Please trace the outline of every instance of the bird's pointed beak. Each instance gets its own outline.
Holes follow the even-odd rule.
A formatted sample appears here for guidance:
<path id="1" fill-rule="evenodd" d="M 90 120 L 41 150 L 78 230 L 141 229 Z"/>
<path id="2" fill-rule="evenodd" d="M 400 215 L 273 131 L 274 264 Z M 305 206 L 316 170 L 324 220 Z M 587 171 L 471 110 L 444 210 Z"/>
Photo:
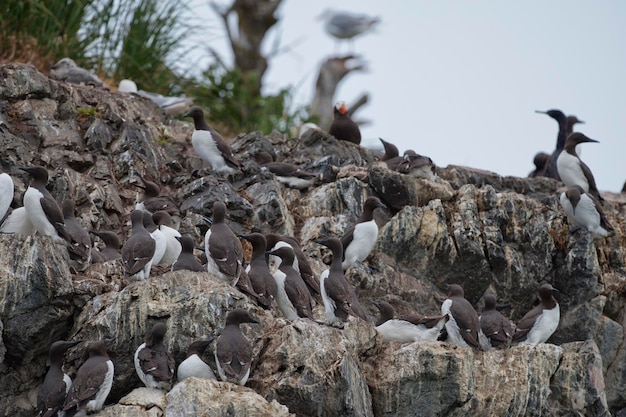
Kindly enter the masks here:
<path id="1" fill-rule="evenodd" d="M 546 111 L 536 110 L 535 109 L 535 113 L 543 114 L 547 114 L 547 113 Z"/>

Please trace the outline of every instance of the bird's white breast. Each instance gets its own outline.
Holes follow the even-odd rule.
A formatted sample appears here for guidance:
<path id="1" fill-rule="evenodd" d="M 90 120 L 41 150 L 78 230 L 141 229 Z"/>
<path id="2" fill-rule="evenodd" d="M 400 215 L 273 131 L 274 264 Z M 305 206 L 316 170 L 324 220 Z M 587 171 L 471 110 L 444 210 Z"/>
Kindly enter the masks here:
<path id="1" fill-rule="evenodd" d="M 179 382 L 187 378 L 192 377 L 202 378 L 215 380 L 216 378 L 212 370 L 197 354 L 193 354 L 184 360 L 179 366 L 177 372 L 177 378 Z"/>
<path id="2" fill-rule="evenodd" d="M 28 188 L 23 197 L 23 204 L 29 219 L 35 229 L 42 235 L 46 236 L 59 237 L 53 225 L 49 222 L 43 209 L 40 201 L 43 197 L 43 194 L 34 187 L 28 187 Z"/>
<path id="3" fill-rule="evenodd" d="M 531 330 L 528 332 L 526 340 L 520 343 L 520 345 L 535 345 L 539 343 L 543 343 L 547 341 L 557 328 L 560 320 L 560 309 L 558 304 L 553 308 L 548 310 L 544 309 L 542 313 L 537 318 Z"/>
<path id="4" fill-rule="evenodd" d="M 375 221 L 371 220 L 357 224 L 354 229 L 352 242 L 348 245 L 345 251 L 345 259 L 343 263 L 344 269 L 351 265 L 357 261 L 363 261 L 369 254 L 375 245 L 378 234 L 378 227 Z"/>
<path id="5" fill-rule="evenodd" d="M 209 163 L 214 171 L 218 172 L 223 171 L 223 172 L 232 173 L 236 172 L 235 170 L 227 165 L 210 131 L 206 130 L 196 130 L 192 135 L 192 145 L 198 154 L 205 162 Z"/>
<path id="6" fill-rule="evenodd" d="M 111 389 L 113 380 L 114 372 L 114 366 L 111 360 L 106 360 L 107 368 L 107 372 L 101 385 L 94 399 L 89 401 L 86 405 L 85 409 L 88 411 L 97 411 L 102 409 L 105 401 Z"/>
<path id="7" fill-rule="evenodd" d="M 327 320 L 329 324 L 333 324 L 337 319 L 335 313 L 336 303 L 329 296 L 327 292 L 325 287 L 325 283 L 330 273 L 330 269 L 326 269 L 321 273 L 320 278 L 320 291 L 324 305 L 325 309 L 325 313 Z"/>
<path id="8" fill-rule="evenodd" d="M 289 299 L 285 289 L 285 284 L 286 274 L 279 270 L 277 270 L 273 275 L 277 288 L 277 302 L 280 309 L 284 316 L 289 320 L 297 320 L 299 317 L 296 309 L 290 299 Z"/>
<path id="9" fill-rule="evenodd" d="M 2 219 L 6 213 L 9 208 L 13 198 L 14 192 L 14 184 L 11 177 L 7 173 L 2 173 L 0 176 L 0 219 Z"/>
<path id="10" fill-rule="evenodd" d="M 576 185 L 581 186 L 585 192 L 589 192 L 589 184 L 584 174 L 580 165 L 580 160 L 576 157 L 564 151 L 559 154 L 557 161 L 557 169 L 560 177 L 564 184 L 569 187 Z"/>

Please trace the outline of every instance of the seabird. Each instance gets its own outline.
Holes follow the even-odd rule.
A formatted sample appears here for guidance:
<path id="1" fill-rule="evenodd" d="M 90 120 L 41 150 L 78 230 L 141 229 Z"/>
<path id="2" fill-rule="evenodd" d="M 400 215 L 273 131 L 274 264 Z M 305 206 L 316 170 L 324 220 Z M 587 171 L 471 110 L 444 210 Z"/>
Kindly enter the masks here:
<path id="1" fill-rule="evenodd" d="M 50 77 L 57 80 L 64 81 L 75 84 L 80 84 L 91 85 L 99 87 L 105 87 L 103 83 L 96 75 L 89 71 L 78 66 L 72 59 L 65 57 L 50 67 Z"/>
<path id="2" fill-rule="evenodd" d="M 571 187 L 575 185 L 579 185 L 587 193 L 591 195 L 601 202 L 604 201 L 597 188 L 595 180 L 591 171 L 587 165 L 581 161 L 576 152 L 576 146 L 581 143 L 591 142 L 594 143 L 599 143 L 598 141 L 590 138 L 579 132 L 574 132 L 567 137 L 563 151 L 559 155 L 557 159 L 557 167 L 559 175 L 562 181 L 567 187 Z"/>
<path id="3" fill-rule="evenodd" d="M 160 211 L 166 211 L 171 217 L 176 229 L 177 229 L 180 222 L 180 210 L 176 202 L 169 195 L 162 195 L 160 187 L 155 183 L 145 179 L 142 175 L 138 174 L 139 177 L 144 185 L 135 184 L 135 186 L 144 190 L 143 200 L 135 205 L 135 209 L 140 210 L 144 210 L 153 213 Z"/>
<path id="4" fill-rule="evenodd" d="M 267 169 L 274 174 L 276 179 L 280 182 L 291 188 L 301 189 L 305 189 L 313 185 L 318 178 L 317 174 L 300 169 L 297 165 L 285 162 L 274 162 L 272 155 L 265 151 L 260 151 L 256 153 L 255 158 L 256 162 L 262 167 Z"/>
<path id="5" fill-rule="evenodd" d="M 6 214 L 10 207 L 14 194 L 14 184 L 11 176 L 5 173 L 1 173 L 0 176 L 0 222 L 4 219 Z"/>
<path id="6" fill-rule="evenodd" d="M 342 101 L 338 101 L 334 107 L 334 118 L 329 130 L 329 134 L 340 140 L 351 142 L 359 145 L 361 141 L 361 134 L 358 126 L 350 117 L 347 112 L 348 112 L 346 103 Z"/>
<path id="7" fill-rule="evenodd" d="M 614 235 L 614 228 L 609 222 L 605 214 L 599 201 L 592 195 L 587 193 L 579 185 L 575 185 L 560 194 L 560 203 L 567 216 L 569 222 L 578 227 L 583 227 L 597 237 L 607 237 Z"/>
<path id="8" fill-rule="evenodd" d="M 252 246 L 252 252 L 251 259 L 245 271 L 248 275 L 252 286 L 258 297 L 259 302 L 264 308 L 269 309 L 273 301 L 277 296 L 277 287 L 274 278 L 270 272 L 266 259 L 266 254 L 267 244 L 264 235 L 257 233 L 253 233 L 248 235 L 240 235 L 240 237 L 250 242 Z"/>
<path id="9" fill-rule="evenodd" d="M 334 38 L 339 40 L 352 39 L 367 32 L 372 30 L 381 20 L 377 17 L 370 17 L 365 15 L 327 9 L 318 18 L 324 21 L 324 28 L 327 34 Z"/>
<path id="10" fill-rule="evenodd" d="M 448 286 L 448 297 L 442 304 L 440 313 L 449 315 L 449 319 L 445 326 L 448 336 L 448 340 L 461 346 L 470 346 L 475 349 L 481 349 L 481 345 L 478 333 L 482 333 L 478 315 L 476 311 L 470 303 L 464 297 L 464 292 L 461 286 L 456 284 L 452 284 Z"/>
<path id="11" fill-rule="evenodd" d="M 136 84 L 134 81 L 127 79 L 120 80 L 118 87 L 118 92 L 134 93 L 150 100 L 165 111 L 168 115 L 177 115 L 187 110 L 193 104 L 193 100 L 184 96 L 180 97 L 163 96 L 163 95 L 138 89 Z"/>
<path id="12" fill-rule="evenodd" d="M 152 216 L 154 222 L 165 238 L 166 245 L 164 253 L 159 263 L 170 265 L 174 263 L 177 259 L 182 250 L 181 242 L 177 238 L 181 238 L 181 234 L 175 229 L 170 216 L 166 211 L 157 211 Z"/>
<path id="13" fill-rule="evenodd" d="M 420 315 L 400 316 L 396 316 L 393 307 L 388 303 L 383 301 L 373 302 L 378 309 L 380 314 L 380 319 L 375 324 L 377 332 L 381 335 L 384 341 L 394 341 L 404 343 L 428 341 L 436 341 L 440 333 L 448 319 L 448 315 L 424 316 Z"/>
<path id="14" fill-rule="evenodd" d="M 110 231 L 100 231 L 90 230 L 89 232 L 97 236 L 105 243 L 105 247 L 99 250 L 99 255 L 101 258 L 101 262 L 107 262 L 116 259 L 121 258 L 120 246 L 120 242 L 118 236 L 114 232 Z"/>
<path id="15" fill-rule="evenodd" d="M 192 146 L 198 154 L 205 162 L 209 163 L 214 171 L 219 172 L 224 172 L 228 174 L 233 174 L 239 172 L 241 165 L 226 142 L 217 131 L 208 125 L 205 119 L 203 110 L 200 107 L 194 106 L 187 112 L 182 117 L 190 117 L 194 119 L 195 130 L 192 135 Z"/>
<path id="16" fill-rule="evenodd" d="M 399 156 L 399 151 L 397 147 L 393 144 L 384 140 L 381 138 L 379 138 L 383 146 L 385 153 L 381 160 L 387 164 L 387 168 L 395 172 L 400 164 L 406 160 L 403 157 Z"/>
<path id="17" fill-rule="evenodd" d="M 68 392 L 72 384 L 71 378 L 63 372 L 62 367 L 63 356 L 68 349 L 82 342 L 83 341 L 59 341 L 55 342 L 50 346 L 49 353 L 49 359 L 50 367 L 41 386 L 38 391 L 37 398 L 37 407 L 39 412 L 39 416 L 46 417 L 58 416 L 57 413 L 62 410 Z"/>
<path id="18" fill-rule="evenodd" d="M 320 277 L 320 288 L 321 294 L 325 308 L 326 317 L 329 324 L 347 321 L 349 314 L 362 319 L 368 322 L 369 321 L 364 309 L 361 305 L 352 286 L 344 276 L 341 260 L 342 258 L 343 248 L 340 240 L 332 237 L 315 240 L 315 242 L 329 248 L 332 253 L 332 259 L 330 268 L 323 271 Z"/>
<path id="19" fill-rule="evenodd" d="M 513 341 L 521 345 L 533 345 L 546 342 L 558 327 L 560 316 L 560 307 L 553 295 L 559 291 L 547 283 L 541 285 L 538 290 L 541 300 L 540 304 L 531 309 L 517 324 L 513 337 Z"/>
<path id="20" fill-rule="evenodd" d="M 143 214 L 143 223 L 144 227 L 149 233 L 152 238 L 155 242 L 155 247 L 153 255 L 151 261 L 151 265 L 158 265 L 161 261 L 162 258 L 165 253 L 167 247 L 166 236 L 155 224 L 151 213 L 144 211 Z"/>
<path id="21" fill-rule="evenodd" d="M 295 256 L 293 251 L 290 247 L 284 246 L 268 253 L 280 257 L 282 261 L 278 269 L 274 272 L 273 276 L 276 283 L 277 293 L 276 300 L 280 310 L 288 320 L 296 320 L 301 317 L 306 317 L 313 320 L 311 295 L 306 285 L 302 279 L 299 273 L 293 266 Z"/>
<path id="22" fill-rule="evenodd" d="M 302 278 L 314 299 L 321 303 L 322 303 L 319 280 L 316 277 L 309 262 L 308 258 L 301 249 L 300 245 L 296 239 L 290 236 L 281 235 L 270 233 L 265 235 L 267 244 L 267 248 L 271 251 L 283 246 L 289 246 L 293 251 L 295 255 L 294 268 L 299 271 Z M 279 257 L 270 256 L 270 258 L 275 258 L 275 268 L 277 269 L 281 261 Z"/>
<path id="23" fill-rule="evenodd" d="M 242 275 L 243 267 L 243 248 L 241 242 L 225 222 L 226 207 L 223 202 L 215 202 L 213 205 L 213 214 L 211 227 L 207 231 L 205 235 L 205 252 L 207 256 L 207 271 L 214 275 L 223 281 L 235 286 Z"/>
<path id="24" fill-rule="evenodd" d="M 551 155 L 549 160 L 545 166 L 545 168 L 541 175 L 559 180 L 560 179 L 556 164 L 558 156 L 562 151 L 564 147 L 567 134 L 567 117 L 561 110 L 555 109 L 545 111 L 536 110 L 535 113 L 546 114 L 558 123 L 558 128 L 559 128 L 557 136 L 556 148 Z"/>
<path id="25" fill-rule="evenodd" d="M 131 236 L 124 245 L 121 252 L 125 275 L 131 279 L 136 280 L 141 280 L 149 278 L 151 267 L 156 245 L 154 240 L 143 226 L 144 211 L 140 210 L 135 210 L 131 213 L 132 231 Z"/>
<path id="26" fill-rule="evenodd" d="M 430 180 L 434 180 L 436 176 L 435 173 L 435 165 L 431 158 L 417 154 L 417 153 L 411 150 L 404 151 L 403 161 L 399 163 L 396 169 L 399 172 L 418 178 L 422 178 Z"/>
<path id="27" fill-rule="evenodd" d="M 176 261 L 172 265 L 172 271 L 183 270 L 187 270 L 197 272 L 206 272 L 206 268 L 199 262 L 193 253 L 195 247 L 195 243 L 192 237 L 188 235 L 183 235 L 177 239 L 180 241 L 181 247 L 181 252 Z"/>
<path id="28" fill-rule="evenodd" d="M 347 229 L 341 239 L 342 247 L 344 248 L 342 268 L 345 270 L 358 261 L 363 261 L 371 252 L 376 242 L 378 235 L 378 226 L 373 216 L 375 208 L 387 208 L 377 197 L 368 197 L 363 206 L 363 211 L 356 224 Z"/>
<path id="29" fill-rule="evenodd" d="M 32 235 L 36 233 L 36 230 L 30 220 L 26 211 L 25 207 L 20 207 L 10 211 L 10 212 L 5 218 L 0 227 L 0 233 L 12 233 L 22 235 Z"/>
<path id="30" fill-rule="evenodd" d="M 179 383 L 184 379 L 192 377 L 216 380 L 216 378 L 212 370 L 201 358 L 202 355 L 206 349 L 214 339 L 210 338 L 211 339 L 203 339 L 197 340 L 191 343 L 187 351 L 186 359 L 181 362 L 177 370 L 177 379 Z"/>
<path id="31" fill-rule="evenodd" d="M 551 157 L 551 155 L 544 152 L 540 152 L 535 155 L 533 160 L 534 166 L 535 164 L 535 169 L 529 173 L 528 177 L 532 178 L 536 177 L 543 176 L 544 172 L 545 172 L 546 166 Z"/>
<path id="32" fill-rule="evenodd" d="M 89 356 L 86 362 L 82 364 L 78 370 L 64 404 L 63 411 L 66 411 L 74 409 L 87 413 L 101 410 L 112 386 L 114 373 L 114 366 L 107 353 L 106 345 L 104 341 L 97 341 L 89 344 L 88 348 Z"/>
<path id="33" fill-rule="evenodd" d="M 514 329 L 510 321 L 499 312 L 496 308 L 496 299 L 495 295 L 491 293 L 487 293 L 484 297 L 484 308 L 482 313 L 479 317 L 480 324 L 482 332 L 489 341 L 491 346 L 495 348 L 505 348 L 509 346 L 511 342 Z"/>
<path id="34" fill-rule="evenodd" d="M 581 120 L 580 120 L 574 115 L 568 115 L 566 119 L 566 138 L 570 134 L 574 132 L 574 126 L 577 124 L 584 124 L 585 122 Z"/>
<path id="35" fill-rule="evenodd" d="M 152 328 L 151 332 L 146 335 L 145 342 L 140 345 L 136 350 L 134 356 L 134 363 L 136 372 L 140 379 L 146 387 L 167 390 L 171 388 L 175 367 L 175 362 L 173 357 L 166 347 L 163 342 L 167 328 L 165 323 L 157 322 Z"/>
<path id="36" fill-rule="evenodd" d="M 75 208 L 75 202 L 71 199 L 65 199 L 62 203 L 62 207 L 65 229 L 70 239 L 68 247 L 69 257 L 79 271 L 84 271 L 90 265 L 91 261 L 92 242 L 88 232 L 75 216 L 74 212 Z"/>
<path id="37" fill-rule="evenodd" d="M 45 186 L 48 180 L 48 173 L 45 168 L 37 166 L 38 167 L 22 167 L 20 169 L 28 173 L 33 179 L 26 191 L 23 198 L 24 207 L 30 221 L 33 226 L 41 235 L 50 236 L 57 242 L 65 241 L 70 242 L 71 240 L 65 229 L 63 214 L 60 207 Z"/>
<path id="38" fill-rule="evenodd" d="M 217 340 L 215 352 L 215 360 L 219 376 L 222 381 L 238 384 L 243 386 L 247 382 L 250 372 L 250 368 L 252 360 L 252 347 L 250 343 L 243 334 L 240 328 L 240 324 L 245 323 L 260 323 L 245 310 L 241 309 L 236 309 L 228 313 L 225 326 Z"/>
<path id="39" fill-rule="evenodd" d="M 303 138 L 304 134 L 310 130 L 320 130 L 319 126 L 318 125 L 314 123 L 308 122 L 309 123 L 305 123 L 301 126 L 300 127 L 298 131 L 298 138 L 301 139 Z"/>

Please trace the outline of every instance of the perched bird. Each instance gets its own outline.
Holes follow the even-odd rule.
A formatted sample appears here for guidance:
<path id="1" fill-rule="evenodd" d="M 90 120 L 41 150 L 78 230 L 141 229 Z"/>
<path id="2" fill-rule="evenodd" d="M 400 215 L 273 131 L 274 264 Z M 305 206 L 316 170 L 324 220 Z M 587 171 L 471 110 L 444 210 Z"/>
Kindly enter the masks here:
<path id="1" fill-rule="evenodd" d="M 350 40 L 369 31 L 373 30 L 380 21 L 379 17 L 371 17 L 364 15 L 341 11 L 334 11 L 327 8 L 318 18 L 324 21 L 324 28 L 327 34 L 338 40 Z"/>
<path id="2" fill-rule="evenodd" d="M 57 242 L 72 241 L 65 228 L 63 214 L 60 207 L 56 201 L 45 187 L 48 180 L 48 173 L 46 169 L 42 167 L 22 167 L 20 169 L 28 173 L 34 179 L 24 194 L 23 201 L 25 210 L 29 220 L 37 232 L 44 236 L 50 236 Z"/>
<path id="3" fill-rule="evenodd" d="M 314 241 L 317 243 L 327 247 L 332 251 L 332 259 L 330 268 L 323 271 L 320 277 L 320 289 L 325 309 L 326 318 L 329 324 L 348 321 L 348 315 L 352 315 L 369 322 L 367 315 L 364 309 L 361 305 L 352 286 L 344 276 L 341 260 L 343 249 L 340 239 L 335 238 L 323 238 Z"/>
<path id="4" fill-rule="evenodd" d="M 587 193 L 591 195 L 601 202 L 604 201 L 597 188 L 595 180 L 591 171 L 587 165 L 581 161 L 576 152 L 576 145 L 587 142 L 598 143 L 597 140 L 591 139 L 579 132 L 574 132 L 567 137 L 563 151 L 559 155 L 557 159 L 557 167 L 559 175 L 562 181 L 567 187 L 571 187 L 575 185 L 579 185 Z"/>
<path id="5" fill-rule="evenodd" d="M 375 324 L 377 332 L 381 335 L 384 341 L 395 341 L 405 343 L 427 341 L 436 341 L 440 333 L 448 319 L 447 315 L 426 316 L 418 315 L 401 316 L 397 317 L 392 306 L 388 303 L 383 301 L 373 302 L 378 309 L 380 314 L 380 319 Z"/>
<path id="6" fill-rule="evenodd" d="M 188 348 L 186 359 L 179 364 L 177 371 L 177 378 L 178 382 L 188 378 L 192 377 L 216 380 L 216 378 L 212 370 L 201 358 L 202 355 L 206 349 L 214 339 L 210 338 L 211 339 L 202 339 L 194 341 Z"/>
<path id="7" fill-rule="evenodd" d="M 255 154 L 255 161 L 262 167 L 267 169 L 275 175 L 276 180 L 291 188 L 305 189 L 313 185 L 318 178 L 317 174 L 300 169 L 297 165 L 284 162 L 274 162 L 272 155 L 265 151 L 260 151 Z"/>
<path id="8" fill-rule="evenodd" d="M 163 96 L 163 95 L 138 89 L 137 84 L 133 81 L 128 79 L 124 79 L 119 82 L 118 88 L 118 92 L 135 93 L 152 101 L 169 115 L 177 115 L 187 110 L 191 106 L 193 105 L 193 100 L 184 96 L 180 97 Z"/>
<path id="9" fill-rule="evenodd" d="M 241 165 L 228 145 L 217 131 L 208 125 L 205 119 L 203 111 L 200 107 L 193 107 L 182 116 L 184 117 L 191 117 L 194 121 L 195 130 L 192 135 L 192 146 L 198 154 L 205 162 L 209 163 L 214 171 L 219 172 L 224 172 L 228 174 L 233 174 L 239 172 Z"/>
<path id="10" fill-rule="evenodd" d="M 147 211 L 151 213 L 154 213 L 158 211 L 166 211 L 170 216 L 174 225 L 174 228 L 178 229 L 180 222 L 180 210 L 176 202 L 170 196 L 161 194 L 161 189 L 157 184 L 146 179 L 142 176 L 138 175 L 144 185 L 135 184 L 135 186 L 144 190 L 143 200 L 136 204 L 135 209 Z"/>
<path id="11" fill-rule="evenodd" d="M 404 157 L 399 156 L 399 151 L 397 147 L 393 144 L 384 140 L 381 138 L 379 138 L 383 146 L 385 153 L 381 160 L 385 162 L 387 166 L 390 170 L 396 171 L 398 167 L 401 163 L 405 161 Z"/>
<path id="12" fill-rule="evenodd" d="M 566 119 L 566 138 L 570 134 L 574 132 L 574 126 L 577 124 L 584 124 L 585 122 L 581 120 L 580 120 L 574 115 L 568 115 Z"/>
<path id="13" fill-rule="evenodd" d="M 298 138 L 301 139 L 303 138 L 304 134 L 311 130 L 320 130 L 318 125 L 314 123 L 308 122 L 310 123 L 305 123 L 301 126 L 300 127 L 298 131 Z"/>
<path id="14" fill-rule="evenodd" d="M 90 230 L 89 232 L 94 235 L 99 237 L 104 243 L 105 247 L 99 250 L 99 255 L 102 262 L 107 262 L 116 259 L 121 258 L 120 246 L 120 242 L 118 236 L 114 232 L 110 231 L 100 231 Z"/>
<path id="15" fill-rule="evenodd" d="M 64 404 L 63 411 L 75 410 L 78 411 L 83 411 L 83 415 L 87 413 L 101 410 L 108 395 L 111 389 L 114 375 L 114 366 L 107 353 L 106 345 L 104 341 L 90 342 L 88 347 L 89 357 L 81 366 L 78 370 Z"/>
<path id="16" fill-rule="evenodd" d="M 66 233 L 71 239 L 68 246 L 69 257 L 75 267 L 80 271 L 84 271 L 91 263 L 92 253 L 92 242 L 89 233 L 75 216 L 74 212 L 75 208 L 75 202 L 71 199 L 65 199 L 62 203 L 62 208 Z"/>
<path id="17" fill-rule="evenodd" d="M 11 176 L 5 173 L 1 173 L 0 176 L 0 222 L 4 219 L 10 207 L 14 194 L 14 184 Z"/>
<path id="18" fill-rule="evenodd" d="M 151 332 L 146 335 L 145 342 L 140 345 L 136 350 L 134 356 L 134 363 L 136 372 L 140 379 L 146 387 L 167 390 L 171 388 L 175 367 L 174 358 L 165 346 L 163 341 L 167 328 L 165 323 L 157 322 L 152 328 Z"/>
<path id="19" fill-rule="evenodd" d="M 342 101 L 338 101 L 334 107 L 334 118 L 329 130 L 329 134 L 340 140 L 351 142 L 359 145 L 361 141 L 361 134 L 358 125 L 352 120 L 348 114 L 346 103 Z"/>
<path id="20" fill-rule="evenodd" d="M 540 175 L 559 180 L 560 179 L 556 164 L 558 156 L 562 151 L 564 147 L 567 134 L 567 117 L 561 110 L 555 109 L 545 111 L 536 110 L 535 113 L 546 114 L 558 123 L 558 130 L 556 146 L 545 166 L 544 170 Z"/>
<path id="21" fill-rule="evenodd" d="M 538 292 L 541 300 L 540 304 L 531 309 L 517 324 L 513 337 L 513 341 L 521 345 L 533 345 L 546 342 L 557 328 L 560 320 L 560 307 L 553 295 L 559 291 L 546 282 L 539 287 Z"/>
<path id="22" fill-rule="evenodd" d="M 481 344 L 479 338 L 479 333 L 482 333 L 478 315 L 476 311 L 470 303 L 464 297 L 464 292 L 461 286 L 456 284 L 451 284 L 448 288 L 448 297 L 442 304 L 440 313 L 449 315 L 449 319 L 445 326 L 450 341 L 461 346 L 470 346 L 475 349 L 481 350 Z"/>
<path id="23" fill-rule="evenodd" d="M 314 273 L 307 257 L 302 250 L 297 240 L 293 237 L 270 233 L 265 235 L 267 244 L 266 246 L 270 251 L 277 249 L 282 246 L 289 246 L 295 253 L 294 268 L 298 270 L 303 280 L 307 286 L 312 296 L 317 302 L 322 303 L 320 288 L 320 284 Z M 274 260 L 274 269 L 277 269 L 281 261 L 279 257 L 271 256 L 270 254 L 269 258 Z"/>
<path id="24" fill-rule="evenodd" d="M 159 263 L 170 265 L 174 263 L 177 259 L 182 250 L 181 242 L 177 239 L 181 237 L 181 235 L 174 227 L 171 217 L 167 211 L 156 211 L 152 216 L 154 222 L 165 238 L 165 250 Z"/>
<path id="25" fill-rule="evenodd" d="M 482 332 L 489 341 L 491 346 L 495 348 L 505 348 L 509 346 L 511 342 L 514 329 L 510 321 L 499 312 L 496 308 L 496 299 L 495 295 L 491 293 L 487 293 L 484 297 L 484 308 L 482 313 L 479 317 L 480 324 Z"/>
<path id="26" fill-rule="evenodd" d="M 276 283 L 277 293 L 276 300 L 280 310 L 288 320 L 296 320 L 301 317 L 306 317 L 313 320 L 312 309 L 312 302 L 311 295 L 300 275 L 293 266 L 295 256 L 293 251 L 290 247 L 284 246 L 269 252 L 271 254 L 280 257 L 282 261 L 278 269 L 273 275 Z"/>
<path id="27" fill-rule="evenodd" d="M 265 256 L 267 248 L 267 243 L 264 235 L 257 233 L 253 233 L 248 235 L 240 235 L 240 237 L 250 242 L 252 246 L 252 255 L 249 263 L 245 270 L 248 275 L 252 286 L 258 297 L 259 302 L 264 308 L 269 309 L 273 301 L 277 296 L 277 286 L 273 276 L 270 272 Z"/>
<path id="28" fill-rule="evenodd" d="M 581 186 L 575 185 L 570 187 L 560 195 L 560 203 L 567 216 L 569 223 L 586 229 L 596 237 L 606 237 L 611 236 L 615 233 L 613 227 L 609 222 L 605 214 L 599 201 L 592 195 L 584 192 Z"/>
<path id="29" fill-rule="evenodd" d="M 435 180 L 435 165 L 430 157 L 420 155 L 411 150 L 404 151 L 403 161 L 399 163 L 396 169 L 399 172 L 418 178 L 422 178 L 430 180 Z"/>
<path id="30" fill-rule="evenodd" d="M 165 253 L 167 245 L 165 234 L 157 227 L 153 220 L 152 214 L 144 211 L 143 214 L 143 224 L 144 228 L 148 231 L 151 237 L 155 243 L 155 247 L 153 255 L 151 259 L 151 265 L 158 265 L 162 258 Z"/>
<path id="31" fill-rule="evenodd" d="M 0 226 L 0 233 L 10 233 L 24 235 L 32 235 L 37 232 L 30 220 L 26 211 L 25 207 L 20 207 L 10 211 Z"/>
<path id="32" fill-rule="evenodd" d="M 343 261 L 342 266 L 344 271 L 358 261 L 363 261 L 371 252 L 376 242 L 378 235 L 378 226 L 373 216 L 375 208 L 387 208 L 377 197 L 368 197 L 363 206 L 363 211 L 356 224 L 347 229 L 341 239 L 343 250 Z"/>
<path id="33" fill-rule="evenodd" d="M 193 252 L 195 245 L 195 243 L 192 237 L 188 235 L 184 235 L 176 239 L 180 240 L 181 246 L 181 252 L 178 257 L 176 261 L 172 265 L 172 271 L 183 270 L 188 270 L 196 272 L 205 272 L 206 268 L 201 264 L 194 255 Z"/>
<path id="34" fill-rule="evenodd" d="M 80 67 L 71 59 L 66 57 L 62 59 L 50 67 L 50 77 L 57 80 L 64 81 L 75 84 L 82 84 L 100 87 L 106 87 L 102 81 L 93 73 L 85 69 Z"/>
<path id="35" fill-rule="evenodd" d="M 124 245 L 121 252 L 125 275 L 131 279 L 136 280 L 141 280 L 149 278 L 151 267 L 156 245 L 154 240 L 143 226 L 144 211 L 140 210 L 135 210 L 131 213 L 132 231 L 131 236 Z"/>
<path id="36" fill-rule="evenodd" d="M 82 342 L 83 341 L 57 341 L 50 346 L 49 353 L 49 357 L 50 367 L 45 377 L 44 381 L 37 394 L 37 408 L 40 416 L 45 417 L 57 416 L 58 412 L 62 410 L 68 392 L 72 384 L 71 378 L 63 372 L 62 367 L 63 356 L 68 349 Z"/>
<path id="37" fill-rule="evenodd" d="M 240 324 L 245 323 L 260 323 L 245 310 L 241 309 L 236 309 L 228 313 L 225 326 L 217 340 L 215 352 L 215 360 L 219 376 L 222 381 L 238 384 L 243 386 L 247 382 L 250 372 L 250 368 L 252 360 L 252 347 L 250 343 L 243 334 L 240 328 Z"/>
<path id="38" fill-rule="evenodd" d="M 542 176 L 546 168 L 546 166 L 551 157 L 551 155 L 544 152 L 540 152 L 535 155 L 533 160 L 534 166 L 535 164 L 535 169 L 529 173 L 528 177 L 532 178 Z"/>
<path id="39" fill-rule="evenodd" d="M 207 257 L 207 270 L 225 282 L 235 286 L 242 275 L 243 267 L 243 248 L 241 242 L 225 222 L 226 208 L 224 202 L 215 202 L 213 206 L 213 215 L 211 227 L 207 231 L 205 235 L 205 250 Z"/>

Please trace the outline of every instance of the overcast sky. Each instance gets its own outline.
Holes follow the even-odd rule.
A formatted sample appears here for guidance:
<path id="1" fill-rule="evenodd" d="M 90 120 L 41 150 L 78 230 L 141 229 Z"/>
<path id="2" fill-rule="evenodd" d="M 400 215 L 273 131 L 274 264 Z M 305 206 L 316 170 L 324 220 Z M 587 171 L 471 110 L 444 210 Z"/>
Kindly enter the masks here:
<path id="1" fill-rule="evenodd" d="M 296 101 L 301 104 L 310 103 L 320 63 L 335 53 L 335 41 L 324 32 L 322 22 L 315 18 L 326 8 L 356 12 L 380 17 L 381 22 L 376 31 L 355 39 L 354 50 L 368 63 L 368 72 L 350 74 L 341 84 L 336 98 L 351 103 L 363 92 L 370 93 L 370 103 L 356 114 L 372 122 L 362 128 L 363 146 L 379 148 L 378 136 L 396 144 L 401 152 L 408 148 L 429 156 L 440 166 L 455 164 L 490 170 L 503 175 L 526 176 L 533 168 L 532 159 L 538 151 L 552 152 L 556 143 L 557 123 L 545 115 L 536 114 L 535 110 L 560 109 L 585 121 L 576 128 L 601 144 L 582 144 L 581 158 L 591 167 L 600 191 L 619 192 L 626 179 L 626 142 L 621 127 L 626 110 L 626 1 L 553 0 L 505 1 L 441 1 L 319 0 L 313 1 L 285 0 L 278 13 L 280 19 L 266 45 L 269 49 L 277 35 L 284 46 L 291 45 L 290 51 L 272 60 L 265 81 L 266 91 L 271 92 L 290 85 L 296 89 Z M 204 5 L 200 14 L 212 30 L 204 37 L 218 50 L 229 51 L 219 22 L 203 0 L 194 0 Z M 341 45 L 341 52 L 348 51 L 348 45 Z"/>

